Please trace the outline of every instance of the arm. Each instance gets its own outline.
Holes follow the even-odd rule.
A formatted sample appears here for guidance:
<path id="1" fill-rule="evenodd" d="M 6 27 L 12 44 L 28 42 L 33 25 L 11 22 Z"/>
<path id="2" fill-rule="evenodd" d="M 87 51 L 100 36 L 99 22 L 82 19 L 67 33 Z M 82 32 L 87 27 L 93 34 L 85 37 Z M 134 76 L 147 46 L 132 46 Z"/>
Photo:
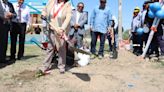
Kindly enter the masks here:
<path id="1" fill-rule="evenodd" d="M 96 12 L 95 14 L 95 9 L 94 9 L 91 15 L 90 20 L 90 24 L 91 28 L 92 28 L 94 24 L 95 16 Z"/>
<path id="2" fill-rule="evenodd" d="M 4 12 L 0 1 L 0 18 L 3 19 L 4 19 Z"/>
<path id="3" fill-rule="evenodd" d="M 74 22 L 74 17 L 76 16 L 73 16 L 75 12 L 76 11 L 72 11 L 72 14 L 70 24 L 71 27 L 74 27 L 75 23 Z"/>
<path id="4" fill-rule="evenodd" d="M 0 19 L 4 19 L 4 13 L 1 9 L 0 12 Z"/>
<path id="5" fill-rule="evenodd" d="M 109 9 L 108 11 L 108 18 L 107 23 L 108 21 L 108 27 L 111 27 L 112 23 L 112 15 Z"/>
<path id="6" fill-rule="evenodd" d="M 27 17 L 27 25 L 30 25 L 31 23 L 30 10 L 28 7 L 26 11 L 27 11 L 26 19 Z"/>
<path id="7" fill-rule="evenodd" d="M 12 12 L 12 18 L 16 18 L 17 15 L 14 8 L 12 3 L 8 2 L 8 3 L 10 10 L 11 14 Z"/>
<path id="8" fill-rule="evenodd" d="M 68 1 L 66 4 L 68 4 L 67 7 L 67 12 L 66 17 L 60 29 L 65 31 L 70 22 L 72 13 L 71 12 L 72 10 L 71 5 Z"/>

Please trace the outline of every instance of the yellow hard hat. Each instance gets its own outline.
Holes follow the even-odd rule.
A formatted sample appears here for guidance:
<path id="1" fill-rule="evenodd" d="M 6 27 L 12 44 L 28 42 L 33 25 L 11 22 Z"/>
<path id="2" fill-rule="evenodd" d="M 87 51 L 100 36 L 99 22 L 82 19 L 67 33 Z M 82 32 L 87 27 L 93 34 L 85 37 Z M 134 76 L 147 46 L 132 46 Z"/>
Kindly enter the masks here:
<path id="1" fill-rule="evenodd" d="M 135 7 L 134 12 L 140 12 L 140 8 L 139 7 Z"/>

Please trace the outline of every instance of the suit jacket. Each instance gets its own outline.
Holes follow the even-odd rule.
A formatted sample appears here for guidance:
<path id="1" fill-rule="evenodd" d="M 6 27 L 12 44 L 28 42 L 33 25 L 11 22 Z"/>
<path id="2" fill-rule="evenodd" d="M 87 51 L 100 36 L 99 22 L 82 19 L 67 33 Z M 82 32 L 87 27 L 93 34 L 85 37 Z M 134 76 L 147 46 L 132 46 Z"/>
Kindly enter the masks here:
<path id="1" fill-rule="evenodd" d="M 78 23 L 80 26 L 78 29 L 79 30 L 76 30 L 80 36 L 81 35 L 84 35 L 85 32 L 84 27 L 85 23 L 86 24 L 88 20 L 88 16 L 87 12 L 82 12 L 79 18 Z M 73 26 L 77 23 L 76 22 L 77 18 L 76 20 L 77 16 L 77 12 L 79 11 L 75 10 L 73 12 L 72 10 L 72 15 L 70 25 L 71 25 L 71 29 L 69 33 L 69 35 L 73 35 L 75 30 L 74 28 Z"/>
<path id="2" fill-rule="evenodd" d="M 71 10 L 72 12 L 71 4 L 68 2 L 67 1 L 61 9 L 62 13 L 61 11 L 61 16 L 59 17 L 52 18 L 52 13 L 51 15 L 52 11 L 53 6 L 54 8 L 54 3 L 58 1 L 56 0 L 49 0 L 47 4 L 43 10 L 42 13 L 42 15 L 47 17 L 47 18 L 50 22 L 50 24 L 54 26 L 56 31 L 58 31 L 60 29 L 64 30 L 67 35 L 69 30 L 70 30 L 70 26 L 69 23 L 70 25 L 71 15 Z M 56 34 L 54 40 L 53 44 L 54 42 L 56 46 L 56 48 L 58 51 L 61 46 L 61 43 L 59 42 L 61 42 L 58 36 Z"/>
<path id="3" fill-rule="evenodd" d="M 16 13 L 12 4 L 13 3 L 8 2 L 7 5 L 8 3 L 9 11 L 14 14 L 13 18 L 16 18 Z"/>
<path id="4" fill-rule="evenodd" d="M 54 2 L 58 0 L 49 0 L 45 8 L 43 9 L 42 14 L 43 15 L 47 17 L 47 20 L 48 18 L 50 20 L 50 24 L 53 24 L 56 28 L 57 30 L 60 29 L 64 30 L 67 34 L 70 28 L 70 25 L 69 25 L 71 18 L 71 10 L 72 12 L 71 4 L 68 2 L 65 3 L 61 10 L 62 12 L 60 19 L 59 17 L 51 18 L 51 15 L 52 7 L 54 7 Z"/>
<path id="5" fill-rule="evenodd" d="M 7 2 L 8 8 L 9 6 L 9 11 L 14 14 L 13 18 L 17 17 L 16 16 L 16 13 L 12 4 L 13 3 Z M 4 21 L 4 12 L 5 12 L 0 2 L 0 20 L 3 21 Z M 11 19 L 5 23 L 7 23 L 7 24 L 11 23 Z"/>
<path id="6" fill-rule="evenodd" d="M 1 3 L 0 4 L 0 22 L 2 23 L 4 19 L 4 10 Z"/>

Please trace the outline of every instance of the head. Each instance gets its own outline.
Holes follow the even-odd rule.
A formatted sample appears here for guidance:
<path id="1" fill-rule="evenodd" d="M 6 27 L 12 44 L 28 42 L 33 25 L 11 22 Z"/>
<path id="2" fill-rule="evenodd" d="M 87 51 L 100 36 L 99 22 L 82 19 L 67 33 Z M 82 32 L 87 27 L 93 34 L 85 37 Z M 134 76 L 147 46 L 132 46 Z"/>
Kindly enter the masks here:
<path id="1" fill-rule="evenodd" d="M 84 7 L 84 3 L 83 2 L 79 2 L 77 5 L 77 11 L 82 12 L 83 12 Z"/>
<path id="2" fill-rule="evenodd" d="M 106 4 L 106 0 L 100 0 L 100 6 L 101 8 L 105 8 Z"/>
<path id="3" fill-rule="evenodd" d="M 143 10 L 147 10 L 149 7 L 149 2 L 144 2 L 143 6 Z"/>
<path id="4" fill-rule="evenodd" d="M 58 3 L 63 2 L 65 3 L 66 2 L 70 0 L 57 0 Z"/>
<path id="5" fill-rule="evenodd" d="M 140 11 L 140 8 L 138 7 L 136 7 L 133 12 L 133 15 L 136 16 L 137 16 Z"/>
<path id="6" fill-rule="evenodd" d="M 24 3 L 24 0 L 18 0 L 19 7 L 20 6 Z"/>
<path id="7" fill-rule="evenodd" d="M 153 2 L 159 2 L 159 0 L 150 0 Z"/>

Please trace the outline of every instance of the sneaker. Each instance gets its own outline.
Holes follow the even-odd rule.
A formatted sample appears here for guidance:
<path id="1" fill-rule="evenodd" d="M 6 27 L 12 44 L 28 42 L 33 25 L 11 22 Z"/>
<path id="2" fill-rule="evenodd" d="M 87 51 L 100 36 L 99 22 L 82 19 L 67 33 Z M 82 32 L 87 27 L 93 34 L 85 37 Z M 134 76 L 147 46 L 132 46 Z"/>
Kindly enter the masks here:
<path id="1" fill-rule="evenodd" d="M 110 54 L 109 57 L 112 58 L 113 58 L 113 52 L 108 53 Z"/>
<path id="2" fill-rule="evenodd" d="M 98 55 L 98 59 L 102 59 L 104 57 L 102 55 Z"/>
<path id="3" fill-rule="evenodd" d="M 65 73 L 65 69 L 59 69 L 60 74 L 64 74 Z"/>

